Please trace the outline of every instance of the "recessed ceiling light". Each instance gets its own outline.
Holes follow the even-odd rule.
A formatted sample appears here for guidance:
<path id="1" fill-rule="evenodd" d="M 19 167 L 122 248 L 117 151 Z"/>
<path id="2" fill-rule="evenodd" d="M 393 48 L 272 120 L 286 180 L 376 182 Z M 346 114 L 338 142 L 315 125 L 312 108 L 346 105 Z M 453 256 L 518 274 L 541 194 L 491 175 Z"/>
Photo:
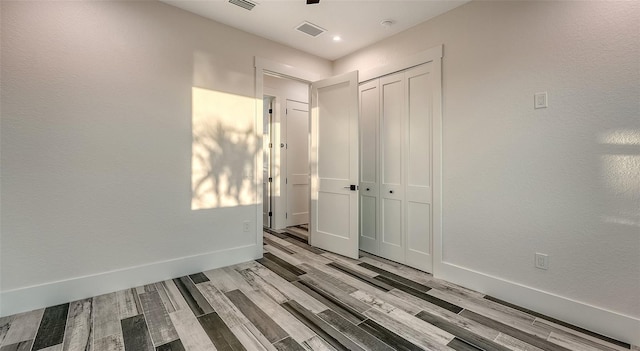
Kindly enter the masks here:
<path id="1" fill-rule="evenodd" d="M 395 21 L 390 19 L 386 19 L 386 20 L 381 21 L 380 25 L 386 28 L 388 28 L 395 24 Z"/>
<path id="2" fill-rule="evenodd" d="M 333 38 L 333 41 L 338 42 L 342 40 L 342 39 L 339 35 L 335 35 Z"/>

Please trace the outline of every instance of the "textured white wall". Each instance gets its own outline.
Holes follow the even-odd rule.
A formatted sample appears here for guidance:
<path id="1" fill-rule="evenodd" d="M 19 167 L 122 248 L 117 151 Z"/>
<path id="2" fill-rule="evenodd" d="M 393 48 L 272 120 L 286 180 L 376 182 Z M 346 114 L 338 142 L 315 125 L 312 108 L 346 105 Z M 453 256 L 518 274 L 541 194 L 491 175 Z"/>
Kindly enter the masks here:
<path id="1" fill-rule="evenodd" d="M 640 318 L 640 67 L 640 2 L 595 2 L 475 1 L 335 62 L 334 73 L 380 66 L 440 44 L 444 44 L 443 73 L 443 249 L 445 262 L 628 316 Z M 533 110 L 533 94 L 545 90 L 549 95 L 549 109 Z M 550 254 L 550 269 L 545 271 L 534 269 L 534 252 Z"/>
<path id="2" fill-rule="evenodd" d="M 135 1 L 115 2 L 2 2 L 1 169 L 1 290 L 5 291 L 195 255 L 256 243 L 256 205 L 191 211 L 192 88 L 197 87 L 246 97 L 247 104 L 253 104 L 255 94 L 254 55 L 260 56 L 328 76 L 332 68 L 330 62 L 208 20 L 158 2 Z M 242 230 L 242 220 L 250 220 L 253 228 L 249 233 Z M 238 118 L 253 120 L 252 114 Z"/>

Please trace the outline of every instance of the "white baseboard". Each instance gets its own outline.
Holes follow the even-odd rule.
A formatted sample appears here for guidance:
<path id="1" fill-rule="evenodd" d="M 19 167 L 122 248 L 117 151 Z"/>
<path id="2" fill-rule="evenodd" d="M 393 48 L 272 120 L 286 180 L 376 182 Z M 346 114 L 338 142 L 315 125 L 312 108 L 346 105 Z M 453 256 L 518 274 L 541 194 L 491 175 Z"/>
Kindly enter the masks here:
<path id="1" fill-rule="evenodd" d="M 436 272 L 436 278 L 445 280 L 483 293 L 528 309 L 575 325 L 588 330 L 634 345 L 640 345 L 640 319 L 618 313 L 526 286 L 453 264 L 442 261 L 438 266 Z"/>
<path id="2" fill-rule="evenodd" d="M 240 247 L 191 256 L 179 258 L 107 272 L 22 288 L 0 292 L 0 317 L 78 300 L 103 294 L 178 277 L 203 271 L 245 262 L 262 257 L 262 245 L 253 245 Z"/>

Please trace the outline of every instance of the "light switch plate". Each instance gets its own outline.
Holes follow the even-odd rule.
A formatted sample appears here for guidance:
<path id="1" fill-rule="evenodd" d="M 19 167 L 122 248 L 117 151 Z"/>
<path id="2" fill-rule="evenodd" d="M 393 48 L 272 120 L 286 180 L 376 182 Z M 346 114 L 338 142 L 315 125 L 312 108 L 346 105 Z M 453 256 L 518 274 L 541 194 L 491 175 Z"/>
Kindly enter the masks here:
<path id="1" fill-rule="evenodd" d="M 535 109 L 546 108 L 548 107 L 548 103 L 547 92 L 540 92 L 534 94 L 534 107 Z"/>

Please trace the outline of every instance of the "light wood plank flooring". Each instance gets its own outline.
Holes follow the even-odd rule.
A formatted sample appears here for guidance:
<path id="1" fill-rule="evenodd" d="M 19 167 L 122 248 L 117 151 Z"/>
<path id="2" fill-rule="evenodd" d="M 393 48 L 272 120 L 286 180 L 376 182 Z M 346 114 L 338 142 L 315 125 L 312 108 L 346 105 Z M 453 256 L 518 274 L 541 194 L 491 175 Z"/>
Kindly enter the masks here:
<path id="1" fill-rule="evenodd" d="M 37 350 L 73 351 L 268 350 L 545 350 L 551 351 L 634 350 L 638 348 L 511 304 L 434 278 L 426 273 L 364 253 L 357 261 L 311 247 L 298 235 L 288 232 L 269 231 L 264 234 L 264 257 L 256 261 L 195 274 L 144 286 L 7 317 L 0 318 L 0 351 Z"/>

